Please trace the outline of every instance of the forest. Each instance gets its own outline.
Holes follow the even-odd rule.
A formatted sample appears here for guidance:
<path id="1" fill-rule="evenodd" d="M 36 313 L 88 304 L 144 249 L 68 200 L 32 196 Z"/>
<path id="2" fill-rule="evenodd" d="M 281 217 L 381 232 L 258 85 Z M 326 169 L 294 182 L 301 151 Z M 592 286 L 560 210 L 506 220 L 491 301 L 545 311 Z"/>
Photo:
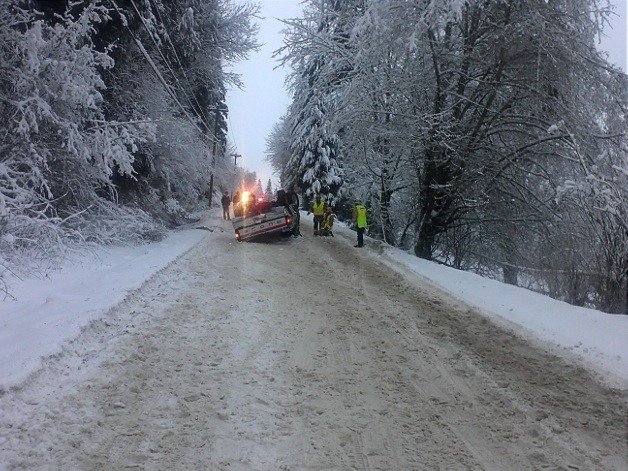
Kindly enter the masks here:
<path id="1" fill-rule="evenodd" d="M 608 3 L 596 0 L 421 0 L 415 1 L 307 0 L 303 17 L 286 22 L 286 46 L 276 53 L 279 61 L 290 66 L 293 102 L 268 139 L 269 160 L 287 186 L 296 185 L 306 196 L 320 193 L 346 218 L 356 197 L 368 205 L 370 235 L 423 258 L 535 290 L 575 305 L 593 307 L 609 312 L 626 313 L 628 265 L 627 197 L 628 193 L 628 147 L 627 136 L 628 76 L 610 65 L 594 46 L 612 12 Z"/>
<path id="2" fill-rule="evenodd" d="M 97 244 L 144 243 L 161 238 L 167 229 L 188 220 L 188 213 L 200 207 L 207 207 L 213 195 L 229 189 L 237 178 L 254 182 L 256 177 L 241 169 L 236 170 L 227 139 L 228 108 L 225 101 L 226 88 L 242 86 L 238 76 L 228 71 L 229 65 L 244 59 L 259 47 L 256 38 L 257 27 L 252 21 L 258 6 L 223 0 L 129 0 L 59 1 L 9 0 L 0 3 L 0 146 L 0 266 L 4 274 L 44 273 L 62 257 Z"/>
<path id="3" fill-rule="evenodd" d="M 354 199 L 362 200 L 369 210 L 369 236 L 434 261 L 535 290 L 570 303 L 616 313 L 628 312 L 628 144 L 627 140 L 628 78 L 596 50 L 595 43 L 613 11 L 605 0 L 306 0 L 302 17 L 285 21 L 285 46 L 276 52 L 276 63 L 288 66 L 292 103 L 267 140 L 268 159 L 284 188 L 296 188 L 306 202 L 316 193 L 322 194 L 342 219 L 349 219 Z M 96 244 L 147 243 L 189 219 L 190 212 L 216 204 L 222 191 L 231 191 L 235 181 L 257 182 L 256 176 L 235 165 L 229 142 L 227 89 L 243 85 L 229 67 L 259 49 L 256 20 L 260 9 L 255 3 L 235 0 L 4 0 L 0 5 L 0 219 L 0 277 L 46 272 L 60 258 Z"/>

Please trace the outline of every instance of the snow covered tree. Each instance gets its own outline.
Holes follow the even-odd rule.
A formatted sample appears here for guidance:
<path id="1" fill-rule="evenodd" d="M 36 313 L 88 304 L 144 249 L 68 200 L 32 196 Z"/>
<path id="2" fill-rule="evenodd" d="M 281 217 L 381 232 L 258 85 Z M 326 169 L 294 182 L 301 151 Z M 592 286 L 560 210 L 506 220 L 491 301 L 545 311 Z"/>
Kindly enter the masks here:
<path id="1" fill-rule="evenodd" d="M 125 182 L 128 189 L 140 193 L 142 199 L 154 200 L 154 189 L 158 194 L 158 201 L 169 201 L 174 198 L 188 210 L 206 196 L 212 196 L 215 178 L 220 186 L 225 184 L 223 174 L 226 168 L 231 175 L 230 160 L 226 153 L 227 116 L 228 112 L 225 102 L 226 85 L 240 86 L 239 77 L 223 70 L 224 65 L 243 58 L 258 46 L 254 38 L 257 29 L 250 20 L 259 9 L 251 4 L 233 5 L 225 1 L 186 1 L 164 2 L 156 0 L 152 2 L 117 4 L 116 12 L 119 19 L 118 33 L 130 30 L 131 34 L 122 35 L 128 42 L 125 48 L 115 49 L 117 65 L 111 76 L 111 97 L 116 104 L 133 103 L 135 109 L 145 113 L 150 107 L 150 118 L 163 122 L 166 132 L 158 133 L 158 150 L 154 145 L 144 149 L 140 168 L 147 171 L 145 182 Z M 151 96 L 135 85 L 137 68 L 147 70 L 147 78 L 156 84 L 151 88 L 162 103 L 156 108 L 151 105 Z M 182 172 L 189 172 L 192 179 L 179 177 L 171 172 L 176 161 L 183 163 Z M 168 157 L 157 161 L 153 157 L 165 152 L 176 150 L 179 155 L 174 163 Z M 181 144 L 175 141 L 159 142 L 164 135 L 175 137 L 177 133 L 187 137 Z M 187 182 L 174 190 L 168 181 Z M 111 108 L 117 111 L 129 112 L 124 105 Z M 119 98 L 134 92 L 134 100 Z M 197 142 L 191 146 L 182 143 L 192 143 L 191 139 Z"/>
<path id="2" fill-rule="evenodd" d="M 264 195 L 261 179 L 258 179 L 253 191 L 256 196 L 260 196 Z"/>
<path id="3" fill-rule="evenodd" d="M 589 69 L 593 86 L 582 93 L 580 113 L 592 117 L 590 124 L 562 121 L 555 125 L 553 132 L 565 134 L 564 145 L 570 149 L 573 160 L 567 171 L 560 175 L 556 191 L 553 239 L 546 243 L 552 248 L 542 261 L 548 269 L 542 279 L 556 291 L 556 296 L 578 305 L 594 305 L 610 312 L 627 312 L 628 274 L 628 193 L 628 136 L 626 132 L 626 111 L 628 107 L 628 77 L 615 69 Z"/>
<path id="4" fill-rule="evenodd" d="M 266 161 L 270 164 L 273 171 L 279 178 L 281 187 L 285 189 L 289 187 L 287 182 L 296 181 L 296 173 L 290 173 L 290 169 L 287 165 L 291 158 L 290 143 L 291 139 L 290 126 L 290 121 L 286 114 L 280 118 L 280 119 L 273 127 L 266 141 Z"/>
<path id="5" fill-rule="evenodd" d="M 311 2 L 303 20 L 290 23 L 286 52 L 293 69 L 294 100 L 291 111 L 293 155 L 288 167 L 298 177 L 318 161 L 310 145 L 312 128 L 327 126 L 339 139 L 339 157 L 346 183 L 351 192 L 370 199 L 377 217 L 373 232 L 393 244 L 414 239 L 414 253 L 427 259 L 436 257 L 450 264 L 548 292 L 548 280 L 559 272 L 551 258 L 553 240 L 575 231 L 588 238 L 591 249 L 572 254 L 573 267 L 561 277 L 561 286 L 551 294 L 578 303 L 613 306 L 626 281 L 618 267 L 625 265 L 624 244 L 608 232 L 625 239 L 625 195 L 620 191 L 625 165 L 625 93 L 625 76 L 613 71 L 595 49 L 594 38 L 607 12 L 604 1 L 590 0 L 540 2 L 533 0 L 488 2 L 450 0 L 413 2 L 391 0 L 374 2 Z M 567 293 L 581 293 L 585 272 L 608 288 L 592 289 L 579 300 Z M 569 237 L 571 248 L 581 246 L 576 237 Z M 605 259 L 605 269 L 593 262 L 601 258 Z M 611 267 L 612 277 L 602 276 Z"/>
<path id="6" fill-rule="evenodd" d="M 127 221 L 117 225 L 109 218 L 125 218 L 125 211 L 115 209 L 116 189 L 110 180 L 115 172 L 133 177 L 134 154 L 138 146 L 152 138 L 153 128 L 150 124 L 122 122 L 108 119 L 104 111 L 103 82 L 100 73 L 114 66 L 108 53 L 98 51 L 92 39 L 99 25 L 108 20 L 108 9 L 99 2 L 68 5 L 49 21 L 29 4 L 25 9 L 23 2 L 7 1 L 0 4 L 0 58 L 0 111 L 7 119 L 0 124 L 0 209 L 3 239 L 12 241 L 7 254 L 13 249 L 42 249 L 50 254 L 62 250 L 67 240 L 114 239 L 120 235 L 142 237 L 141 227 L 148 219 L 137 211 L 137 225 Z M 86 227 L 98 228 L 98 233 L 85 231 Z"/>
<path id="7" fill-rule="evenodd" d="M 346 188 L 359 198 L 371 201 L 369 232 L 372 236 L 379 237 L 393 245 L 399 244 L 416 217 L 412 192 L 403 191 L 415 183 L 416 176 L 411 157 L 413 145 L 416 139 L 415 129 L 421 129 L 411 118 L 417 111 L 417 107 L 408 103 L 415 67 L 408 67 L 409 50 L 408 42 L 399 39 L 411 36 L 416 29 L 413 21 L 407 10 L 400 8 L 393 2 L 364 2 L 368 4 L 352 9 L 344 22 L 349 31 L 342 56 L 349 63 L 345 68 L 350 71 L 337 87 L 337 113 L 342 139 Z"/>
<path id="8" fill-rule="evenodd" d="M 342 181 L 342 173 L 338 163 L 338 154 L 340 146 L 338 136 L 333 131 L 331 123 L 326 118 L 325 106 L 321 99 L 312 98 L 303 109 L 302 113 L 297 117 L 297 122 L 294 129 L 293 140 L 291 148 L 293 156 L 287 166 L 296 168 L 297 180 L 288 184 L 295 184 L 304 189 L 306 195 L 310 196 L 321 193 L 326 199 L 332 198 L 338 195 Z"/>
<path id="9" fill-rule="evenodd" d="M 223 172 L 226 166 L 222 161 L 226 138 L 226 108 L 223 101 L 227 84 L 240 85 L 236 75 L 222 70 L 227 63 L 244 58 L 256 45 L 251 17 L 259 8 L 249 4 L 232 5 L 229 1 L 180 0 L 173 2 L 124 2 L 112 0 L 46 2 L 33 0 L 8 0 L 0 3 L 0 112 L 6 119 L 0 125 L 0 264 L 13 270 L 23 262 L 26 249 L 49 255 L 65 251 L 70 243 L 150 239 L 160 232 L 159 217 L 170 221 L 173 215 L 182 215 L 201 201 L 212 172 Z"/>
<path id="10" fill-rule="evenodd" d="M 235 176 L 234 180 L 235 182 L 233 191 L 241 191 L 239 192 L 247 191 L 251 191 L 255 186 L 258 179 L 256 172 L 249 171 L 245 168 L 241 167 L 237 167 L 235 172 Z"/>
<path id="11" fill-rule="evenodd" d="M 332 202 L 339 194 L 342 184 L 342 171 L 340 167 L 341 153 L 341 146 L 337 128 L 334 118 L 334 86 L 344 72 L 344 66 L 339 67 L 328 61 L 321 49 L 316 47 L 316 42 L 328 43 L 343 40 L 338 28 L 339 12 L 352 2 L 340 2 L 323 0 L 306 4 L 305 8 L 306 20 L 289 22 L 287 45 L 284 51 L 284 61 L 292 63 L 294 70 L 292 77 L 294 93 L 294 102 L 288 116 L 291 120 L 291 158 L 287 165 L 291 170 L 286 175 L 295 175 L 290 181 L 286 181 L 287 188 L 296 185 L 303 189 L 306 197 L 319 193 Z"/>

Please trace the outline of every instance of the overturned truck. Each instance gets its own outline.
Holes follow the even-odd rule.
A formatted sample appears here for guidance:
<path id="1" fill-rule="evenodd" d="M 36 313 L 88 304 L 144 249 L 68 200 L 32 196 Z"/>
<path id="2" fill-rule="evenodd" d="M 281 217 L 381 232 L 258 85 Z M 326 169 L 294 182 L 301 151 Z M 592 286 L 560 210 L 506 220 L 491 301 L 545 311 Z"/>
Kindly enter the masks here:
<path id="1" fill-rule="evenodd" d="M 258 199 L 244 191 L 241 201 L 234 203 L 234 218 L 232 222 L 237 241 L 243 241 L 262 236 L 275 235 L 288 237 L 299 233 L 299 215 L 297 210 L 289 205 L 282 193 L 278 192 L 277 197 L 269 201 L 263 197 Z"/>

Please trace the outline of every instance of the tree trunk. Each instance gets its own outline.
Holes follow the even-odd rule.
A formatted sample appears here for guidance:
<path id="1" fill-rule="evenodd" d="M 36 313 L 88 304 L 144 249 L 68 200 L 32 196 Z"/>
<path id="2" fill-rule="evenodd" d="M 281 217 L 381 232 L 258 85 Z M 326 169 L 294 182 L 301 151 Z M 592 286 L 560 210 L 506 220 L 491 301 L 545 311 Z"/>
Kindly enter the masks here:
<path id="1" fill-rule="evenodd" d="M 392 195 L 392 191 L 386 188 L 384 179 L 382 177 L 380 197 L 380 210 L 382 229 L 382 234 L 385 242 L 396 247 L 396 240 L 390 219 L 390 215 L 389 211 L 390 207 L 390 200 Z"/>
<path id="2" fill-rule="evenodd" d="M 448 214 L 452 201 L 449 187 L 452 182 L 452 173 L 449 162 L 442 147 L 437 146 L 426 149 L 426 159 L 420 193 L 421 206 L 418 230 L 418 237 L 415 247 L 415 253 L 418 257 L 432 260 L 435 240 L 438 234 L 446 231 L 450 222 Z"/>
<path id="3" fill-rule="evenodd" d="M 504 282 L 511 285 L 518 286 L 518 268 L 514 266 L 508 265 L 504 265 L 502 271 L 503 269 L 503 276 Z"/>
<path id="4" fill-rule="evenodd" d="M 428 237 L 424 235 L 422 237 L 420 230 L 419 238 L 416 243 L 414 249 L 415 255 L 420 258 L 428 260 L 432 260 L 433 250 L 434 237 Z"/>
<path id="5" fill-rule="evenodd" d="M 423 196 L 421 206 L 420 216 L 418 226 L 418 235 L 414 250 L 416 256 L 428 260 L 432 260 L 433 250 L 433 246 L 436 238 L 437 230 L 434 226 L 434 220 L 432 217 L 433 207 L 434 209 L 433 191 L 430 191 L 429 184 L 423 182 L 422 186 L 424 187 L 422 192 Z"/>

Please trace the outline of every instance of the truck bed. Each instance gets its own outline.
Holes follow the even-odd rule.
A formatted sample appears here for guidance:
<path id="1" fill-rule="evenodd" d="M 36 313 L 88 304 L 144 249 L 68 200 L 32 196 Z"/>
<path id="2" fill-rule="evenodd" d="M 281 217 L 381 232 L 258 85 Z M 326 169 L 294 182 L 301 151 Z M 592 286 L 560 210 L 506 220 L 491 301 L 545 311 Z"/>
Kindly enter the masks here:
<path id="1" fill-rule="evenodd" d="M 293 211 L 289 208 L 285 206 L 272 206 L 261 209 L 265 211 L 258 214 L 248 214 L 232 219 L 232 223 L 236 237 L 240 241 L 242 241 L 263 235 L 276 233 L 291 232 L 294 226 L 295 222 Z"/>

